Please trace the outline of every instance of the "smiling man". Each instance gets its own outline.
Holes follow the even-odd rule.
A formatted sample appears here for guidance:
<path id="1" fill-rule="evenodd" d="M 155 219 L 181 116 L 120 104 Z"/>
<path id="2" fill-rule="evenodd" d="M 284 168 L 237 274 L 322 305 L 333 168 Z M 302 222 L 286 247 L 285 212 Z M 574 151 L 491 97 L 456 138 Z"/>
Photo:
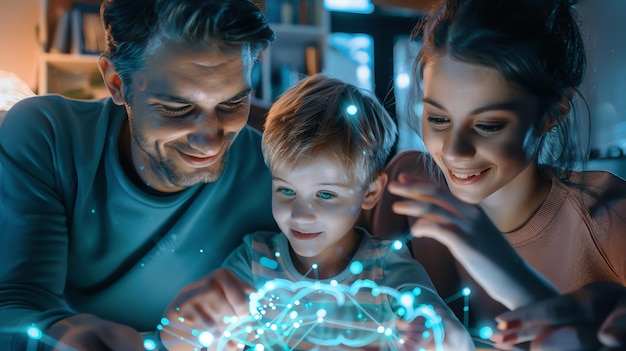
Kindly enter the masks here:
<path id="1" fill-rule="evenodd" d="M 67 345 L 79 350 L 143 350 L 141 332 L 154 330 L 166 305 L 181 288 L 219 266 L 247 233 L 258 230 L 278 230 L 271 213 L 271 179 L 260 152 L 260 133 L 247 126 L 252 65 L 275 37 L 260 9 L 248 0 L 211 1 L 157 0 L 136 2 L 109 0 L 102 2 L 102 14 L 108 45 L 98 64 L 111 98 L 95 101 L 70 100 L 59 96 L 40 96 L 23 100 L 6 115 L 0 134 L 0 350 L 25 350 L 27 342 L 59 347 Z M 44 333 L 39 341 L 28 339 L 26 329 L 34 326 Z"/>

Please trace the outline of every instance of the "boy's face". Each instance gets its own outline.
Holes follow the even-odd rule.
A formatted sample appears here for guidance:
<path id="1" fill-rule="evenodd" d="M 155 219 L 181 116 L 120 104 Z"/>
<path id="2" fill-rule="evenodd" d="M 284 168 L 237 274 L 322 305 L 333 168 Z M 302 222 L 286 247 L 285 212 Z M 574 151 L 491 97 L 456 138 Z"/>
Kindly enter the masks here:
<path id="1" fill-rule="evenodd" d="M 353 254 L 359 241 L 354 230 L 354 225 L 368 191 L 367 187 L 347 178 L 345 169 L 346 165 L 335 157 L 319 156 L 311 160 L 308 164 L 294 169 L 287 166 L 272 167 L 272 207 L 274 217 L 282 232 L 287 236 L 294 254 L 293 258 L 297 268 L 309 269 L 312 263 L 318 263 L 320 269 L 346 264 L 346 256 Z"/>
<path id="2" fill-rule="evenodd" d="M 222 174 L 227 152 L 237 135 L 248 122 L 251 62 L 244 51 L 224 53 L 214 49 L 195 47 L 165 40 L 154 47 L 148 59 L 146 69 L 133 75 L 133 100 L 128 102 L 131 132 L 134 139 L 131 143 L 134 165 L 141 178 L 156 189 L 165 192 L 177 191 L 196 184 L 216 181 Z"/>

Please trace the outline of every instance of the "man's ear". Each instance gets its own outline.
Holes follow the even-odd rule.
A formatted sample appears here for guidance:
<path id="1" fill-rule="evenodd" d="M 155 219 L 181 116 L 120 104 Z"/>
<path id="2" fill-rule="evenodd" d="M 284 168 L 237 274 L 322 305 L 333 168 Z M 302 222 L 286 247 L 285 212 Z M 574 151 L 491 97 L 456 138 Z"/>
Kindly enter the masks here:
<path id="1" fill-rule="evenodd" d="M 361 208 L 365 210 L 369 210 L 373 208 L 377 203 L 381 197 L 386 187 L 388 180 L 388 176 L 385 172 L 381 172 L 374 181 L 371 182 L 365 194 L 364 198 L 362 202 Z"/>
<path id="2" fill-rule="evenodd" d="M 105 85 L 111 96 L 114 103 L 118 105 L 124 105 L 126 101 L 123 94 L 123 85 L 122 81 L 115 68 L 106 54 L 101 54 L 98 60 L 98 67 L 103 78 Z"/>

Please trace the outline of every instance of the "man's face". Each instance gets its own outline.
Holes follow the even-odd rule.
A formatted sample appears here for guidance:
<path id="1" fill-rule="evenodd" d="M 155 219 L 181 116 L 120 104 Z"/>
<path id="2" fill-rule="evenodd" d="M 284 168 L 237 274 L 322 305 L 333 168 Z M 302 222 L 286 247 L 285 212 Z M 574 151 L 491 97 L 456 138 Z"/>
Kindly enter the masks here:
<path id="1" fill-rule="evenodd" d="M 154 189 L 163 192 L 175 192 L 196 184 L 216 181 L 222 175 L 228 149 L 247 122 L 250 106 L 249 102 L 252 61 L 247 51 L 238 50 L 226 53 L 207 47 L 201 48 L 169 41 L 163 41 L 150 47 L 145 69 L 133 75 L 132 101 L 127 101 L 131 136 L 131 153 L 134 166 L 141 179 Z"/>

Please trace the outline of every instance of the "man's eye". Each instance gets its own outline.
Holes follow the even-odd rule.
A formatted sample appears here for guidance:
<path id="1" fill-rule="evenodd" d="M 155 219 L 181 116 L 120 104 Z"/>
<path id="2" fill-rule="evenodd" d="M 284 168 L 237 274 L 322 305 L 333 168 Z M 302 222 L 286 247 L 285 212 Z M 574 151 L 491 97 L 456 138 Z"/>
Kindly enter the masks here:
<path id="1" fill-rule="evenodd" d="M 194 106 L 190 105 L 188 105 L 180 107 L 169 107 L 164 105 L 159 107 L 159 108 L 162 112 L 164 114 L 169 117 L 181 117 L 186 115 L 192 111 L 194 110 Z"/>
<path id="2" fill-rule="evenodd" d="M 485 134 L 492 134 L 498 132 L 504 128 L 506 126 L 502 123 L 498 123 L 496 124 L 477 124 L 475 127 Z"/>
<path id="3" fill-rule="evenodd" d="M 318 192 L 317 196 L 321 198 L 321 199 L 328 200 L 332 199 L 336 196 L 334 194 L 327 192 L 322 191 Z"/>
<path id="4" fill-rule="evenodd" d="M 230 102 L 226 102 L 219 105 L 219 109 L 225 112 L 235 112 L 242 109 L 247 108 L 249 104 L 249 100 L 246 96 L 244 99 Z"/>

